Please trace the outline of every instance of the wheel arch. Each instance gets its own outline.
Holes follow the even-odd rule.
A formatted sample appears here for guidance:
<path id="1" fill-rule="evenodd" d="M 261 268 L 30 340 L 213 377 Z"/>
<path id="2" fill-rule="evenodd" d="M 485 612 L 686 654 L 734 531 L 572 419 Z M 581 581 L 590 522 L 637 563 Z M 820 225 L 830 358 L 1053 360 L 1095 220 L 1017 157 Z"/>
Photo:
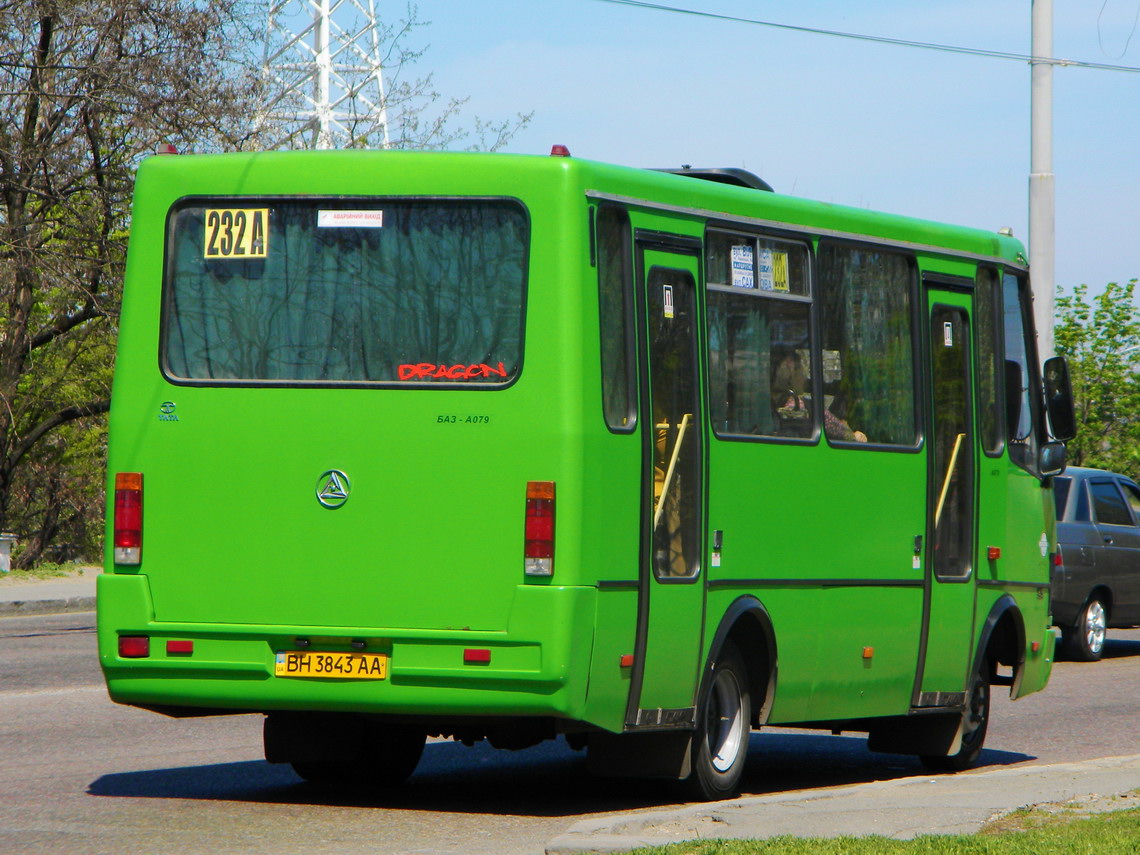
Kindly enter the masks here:
<path id="1" fill-rule="evenodd" d="M 1111 585 L 1106 582 L 1102 581 L 1093 586 L 1080 604 L 1078 611 L 1078 620 L 1084 609 L 1093 598 L 1097 598 L 1105 609 L 1107 621 L 1111 621 L 1113 614 L 1114 597 Z"/>
<path id="2" fill-rule="evenodd" d="M 778 666 L 777 643 L 770 615 L 760 601 L 750 594 L 735 599 L 722 615 L 710 645 L 701 676 L 698 697 L 704 697 L 714 665 L 725 643 L 731 640 L 740 652 L 748 671 L 752 711 L 752 724 L 757 727 L 766 721 L 774 696 Z"/>
<path id="3" fill-rule="evenodd" d="M 974 661 L 976 667 L 982 663 L 986 657 L 1012 668 L 1011 695 L 1016 698 L 1024 671 L 1026 656 L 1025 646 L 1026 638 L 1024 619 L 1021 610 L 1013 596 L 1007 593 L 1001 596 L 990 609 L 980 633 Z M 996 683 L 995 674 L 990 673 L 990 683 Z"/>

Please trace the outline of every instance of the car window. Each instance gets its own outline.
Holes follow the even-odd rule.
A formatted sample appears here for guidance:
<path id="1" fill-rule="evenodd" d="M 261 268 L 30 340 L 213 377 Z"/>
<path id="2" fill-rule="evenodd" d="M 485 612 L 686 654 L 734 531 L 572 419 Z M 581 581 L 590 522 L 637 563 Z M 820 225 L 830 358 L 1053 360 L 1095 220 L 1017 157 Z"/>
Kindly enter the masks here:
<path id="1" fill-rule="evenodd" d="M 1129 510 L 1120 492 L 1112 481 L 1103 480 L 1090 482 L 1090 488 L 1092 493 L 1094 510 L 1097 522 L 1102 524 L 1123 525 L 1132 525 L 1133 523 Z"/>
<path id="2" fill-rule="evenodd" d="M 1058 477 L 1054 479 L 1054 497 L 1056 509 L 1056 515 L 1058 520 L 1063 518 L 1065 509 L 1072 484 L 1072 478 Z"/>
<path id="3" fill-rule="evenodd" d="M 1072 517 L 1074 521 L 1083 522 L 1091 522 L 1091 513 L 1088 498 L 1087 484 L 1078 483 L 1077 488 L 1076 506 L 1073 513 Z"/>
<path id="4" fill-rule="evenodd" d="M 1123 487 L 1126 500 L 1130 506 L 1135 520 L 1140 521 L 1140 490 L 1136 485 L 1125 482 L 1121 482 L 1121 486 Z"/>

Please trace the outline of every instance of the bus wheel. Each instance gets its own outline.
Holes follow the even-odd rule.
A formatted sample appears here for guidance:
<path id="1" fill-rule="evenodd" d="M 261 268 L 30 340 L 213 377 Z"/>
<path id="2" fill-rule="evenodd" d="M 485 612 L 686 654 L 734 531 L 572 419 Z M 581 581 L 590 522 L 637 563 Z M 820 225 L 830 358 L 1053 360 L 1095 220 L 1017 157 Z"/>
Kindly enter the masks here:
<path id="1" fill-rule="evenodd" d="M 953 755 L 926 755 L 919 757 L 922 763 L 928 770 L 946 772 L 957 772 L 972 767 L 980 756 L 988 727 L 990 704 L 989 662 L 984 658 L 973 676 L 971 689 L 962 714 L 962 732 L 960 749 Z"/>
<path id="2" fill-rule="evenodd" d="M 747 670 L 736 646 L 726 641 L 714 666 L 707 690 L 698 707 L 698 718 L 691 749 L 691 773 L 686 783 L 690 795 L 700 800 L 719 800 L 734 797 L 739 791 L 739 785 L 747 755 L 750 729 L 751 707 Z"/>
<path id="3" fill-rule="evenodd" d="M 1107 624 L 1107 611 L 1098 596 L 1092 595 L 1084 606 L 1077 620 L 1072 628 L 1066 629 L 1063 633 L 1066 644 L 1066 651 L 1072 660 L 1091 662 L 1100 660 L 1103 654 Z"/>
<path id="4" fill-rule="evenodd" d="M 405 781 L 412 773 L 420 760 L 426 740 L 424 733 L 401 727 L 388 727 L 374 732 L 369 732 L 361 747 L 360 755 L 352 759 L 296 760 L 290 763 L 295 772 L 305 780 L 323 787 L 342 788 L 380 789 L 395 786 Z"/>

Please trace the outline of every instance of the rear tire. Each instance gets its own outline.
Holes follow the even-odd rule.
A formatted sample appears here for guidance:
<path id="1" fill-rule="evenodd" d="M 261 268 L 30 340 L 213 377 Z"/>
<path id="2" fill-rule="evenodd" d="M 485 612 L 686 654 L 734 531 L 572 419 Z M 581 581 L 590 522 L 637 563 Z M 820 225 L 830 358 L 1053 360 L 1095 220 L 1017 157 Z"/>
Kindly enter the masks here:
<path id="1" fill-rule="evenodd" d="M 1102 658 L 1106 636 L 1107 622 L 1107 611 L 1097 595 L 1092 595 L 1082 609 L 1074 626 L 1064 631 L 1066 651 L 1072 660 L 1089 662 L 1097 661 Z"/>
<path id="2" fill-rule="evenodd" d="M 991 688 L 989 678 L 990 669 L 988 660 L 983 660 L 974 674 L 963 712 L 961 726 L 962 730 L 961 743 L 957 752 L 950 755 L 924 755 L 920 757 L 922 764 L 931 771 L 946 772 L 958 772 L 972 767 L 980 756 L 988 728 Z"/>
<path id="3" fill-rule="evenodd" d="M 731 798 L 739 793 L 739 783 L 744 769 L 749 744 L 751 705 L 747 668 L 739 651 L 733 643 L 726 641 L 715 664 L 697 711 L 697 723 L 690 751 L 691 774 L 685 783 L 690 796 L 699 800 L 721 800 Z"/>
<path id="4" fill-rule="evenodd" d="M 372 790 L 391 788 L 404 782 L 414 771 L 422 755 L 426 740 L 424 732 L 401 727 L 389 726 L 374 731 L 370 729 L 361 741 L 359 755 L 351 759 L 312 759 L 289 761 L 298 776 L 311 783 L 326 788 Z"/>

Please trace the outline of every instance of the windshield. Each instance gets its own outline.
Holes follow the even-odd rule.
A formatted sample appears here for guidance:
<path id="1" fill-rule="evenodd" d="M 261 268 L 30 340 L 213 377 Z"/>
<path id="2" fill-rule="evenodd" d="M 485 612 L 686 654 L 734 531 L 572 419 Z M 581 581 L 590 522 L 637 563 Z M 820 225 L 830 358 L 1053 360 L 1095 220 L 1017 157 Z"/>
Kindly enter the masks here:
<path id="1" fill-rule="evenodd" d="M 213 384 L 250 382 L 311 385 L 375 383 L 465 386 L 504 386 L 515 380 L 521 364 L 528 225 L 526 211 L 517 203 L 504 200 L 272 199 L 230 198 L 185 201 L 174 208 L 169 220 L 162 353 L 164 371 L 172 380 Z"/>

